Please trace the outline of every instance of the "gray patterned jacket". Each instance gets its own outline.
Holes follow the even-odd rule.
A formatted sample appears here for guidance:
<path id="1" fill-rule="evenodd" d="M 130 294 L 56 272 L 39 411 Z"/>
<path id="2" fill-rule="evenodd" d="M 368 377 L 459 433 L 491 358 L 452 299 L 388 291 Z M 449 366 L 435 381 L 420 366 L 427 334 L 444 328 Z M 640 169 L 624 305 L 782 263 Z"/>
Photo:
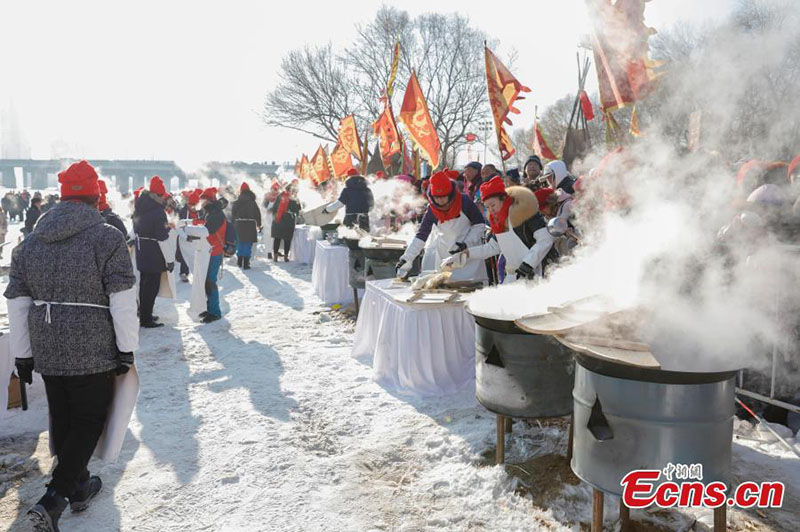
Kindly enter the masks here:
<path id="1" fill-rule="evenodd" d="M 130 289 L 136 283 L 124 235 L 106 223 L 97 209 L 79 202 L 62 202 L 40 217 L 33 232 L 13 251 L 9 285 L 5 292 L 5 298 L 31 297 L 35 302 L 78 303 L 108 307 L 110 294 Z M 56 305 L 40 305 L 30 306 L 28 319 L 31 347 L 36 372 L 50 376 L 86 375 L 110 371 L 117 366 L 118 354 L 112 317 L 109 309 L 86 306 Z"/>

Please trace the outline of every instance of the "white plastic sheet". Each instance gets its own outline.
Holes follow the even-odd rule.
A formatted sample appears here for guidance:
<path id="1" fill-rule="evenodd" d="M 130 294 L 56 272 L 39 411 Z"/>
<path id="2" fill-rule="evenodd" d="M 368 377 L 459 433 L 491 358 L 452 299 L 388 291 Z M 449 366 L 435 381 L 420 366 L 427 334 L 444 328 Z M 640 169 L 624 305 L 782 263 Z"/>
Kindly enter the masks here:
<path id="1" fill-rule="evenodd" d="M 405 304 L 397 302 L 391 294 L 410 290 L 406 288 L 390 289 L 393 280 L 368 281 L 358 318 L 354 347 L 352 353 L 355 357 L 373 356 L 373 379 L 389 390 L 422 396 L 434 396 L 450 394 L 473 385 L 475 376 L 475 324 L 463 303 L 424 305 Z"/>

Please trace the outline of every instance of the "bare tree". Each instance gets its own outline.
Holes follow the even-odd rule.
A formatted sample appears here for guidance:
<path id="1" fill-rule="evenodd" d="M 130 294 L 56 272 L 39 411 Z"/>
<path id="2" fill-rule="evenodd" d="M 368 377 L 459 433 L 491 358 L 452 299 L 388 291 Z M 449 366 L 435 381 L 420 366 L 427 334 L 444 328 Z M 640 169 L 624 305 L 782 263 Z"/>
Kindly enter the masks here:
<path id="1" fill-rule="evenodd" d="M 267 97 L 262 115 L 264 122 L 270 126 L 284 127 L 304 132 L 327 141 L 333 141 L 337 138 L 340 119 L 356 111 L 358 107 L 352 92 L 352 84 L 341 61 L 334 55 L 330 44 L 323 47 L 291 51 L 282 61 L 280 79 L 280 83 Z"/>

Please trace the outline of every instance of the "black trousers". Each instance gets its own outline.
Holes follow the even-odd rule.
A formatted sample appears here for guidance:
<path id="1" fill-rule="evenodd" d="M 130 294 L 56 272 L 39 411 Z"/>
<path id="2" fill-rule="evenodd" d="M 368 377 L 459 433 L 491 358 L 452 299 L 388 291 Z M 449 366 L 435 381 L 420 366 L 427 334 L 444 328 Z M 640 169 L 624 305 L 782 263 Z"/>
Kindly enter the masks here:
<path id="1" fill-rule="evenodd" d="M 49 408 L 51 424 L 50 437 L 58 459 L 49 487 L 55 489 L 60 496 L 69 497 L 75 491 L 77 484 L 89 479 L 87 466 L 96 446 L 105 424 L 113 393 L 113 375 L 109 372 L 96 374 L 77 376 L 43 376 Z"/>
<path id="2" fill-rule="evenodd" d="M 182 254 L 179 241 L 177 245 L 176 255 L 176 259 L 180 264 L 180 275 L 187 275 L 190 273 L 188 265 L 185 260 Z"/>
<path id="3" fill-rule="evenodd" d="M 140 272 L 139 299 L 140 309 L 139 313 L 140 323 L 148 323 L 152 321 L 153 309 L 160 286 L 161 273 L 148 273 Z"/>
<path id="4" fill-rule="evenodd" d="M 286 257 L 288 257 L 290 251 L 291 245 L 291 239 L 285 239 L 273 238 L 273 257 L 277 259 L 278 253 L 280 246 L 281 241 L 283 241 L 284 255 Z"/>

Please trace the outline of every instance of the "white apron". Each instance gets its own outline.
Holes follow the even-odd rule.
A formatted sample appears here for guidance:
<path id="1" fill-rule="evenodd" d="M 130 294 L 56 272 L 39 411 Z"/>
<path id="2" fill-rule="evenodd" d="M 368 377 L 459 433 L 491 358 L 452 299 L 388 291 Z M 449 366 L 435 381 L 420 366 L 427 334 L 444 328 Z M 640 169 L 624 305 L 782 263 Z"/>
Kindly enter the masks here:
<path id="1" fill-rule="evenodd" d="M 186 253 L 193 256 L 192 278 L 193 278 L 188 314 L 195 320 L 199 319 L 199 314 L 207 310 L 207 297 L 205 291 L 205 281 L 207 274 L 211 253 L 211 247 L 207 240 L 208 230 L 203 226 L 187 226 L 184 230 L 188 236 L 198 237 L 198 239 L 187 243 L 188 247 Z"/>
<path id="2" fill-rule="evenodd" d="M 435 265 L 434 270 L 438 270 L 442 262 L 450 256 L 450 251 L 457 242 L 464 242 L 469 246 L 478 244 L 480 240 L 469 242 L 468 237 L 473 224 L 462 210 L 458 218 L 437 224 L 438 230 L 438 235 L 431 249 L 426 251 L 426 257 L 431 250 L 435 256 Z M 468 260 L 464 267 L 453 271 L 450 279 L 454 281 L 471 280 L 487 280 L 487 274 L 484 260 Z M 424 266 L 425 258 L 422 260 Z"/>
<path id="3" fill-rule="evenodd" d="M 516 281 L 516 271 L 530 251 L 512 229 L 508 231 L 495 235 L 500 246 L 502 253 L 506 260 L 505 270 L 506 274 L 503 284 L 507 284 Z"/>
<path id="4" fill-rule="evenodd" d="M 171 229 L 168 236 L 167 240 L 158 242 L 162 254 L 166 264 L 173 263 L 179 270 L 179 265 L 176 265 L 177 242 L 178 234 L 175 229 Z M 161 274 L 160 286 L 158 296 L 159 297 L 170 299 L 175 299 L 177 294 L 175 283 L 174 269 L 173 272 L 166 271 Z"/>
<path id="5" fill-rule="evenodd" d="M 134 363 L 126 374 L 115 376 L 114 392 L 105 426 L 94 452 L 94 456 L 108 462 L 116 462 L 120 453 L 131 417 L 138 398 L 139 388 L 139 379 L 137 370 Z"/>

